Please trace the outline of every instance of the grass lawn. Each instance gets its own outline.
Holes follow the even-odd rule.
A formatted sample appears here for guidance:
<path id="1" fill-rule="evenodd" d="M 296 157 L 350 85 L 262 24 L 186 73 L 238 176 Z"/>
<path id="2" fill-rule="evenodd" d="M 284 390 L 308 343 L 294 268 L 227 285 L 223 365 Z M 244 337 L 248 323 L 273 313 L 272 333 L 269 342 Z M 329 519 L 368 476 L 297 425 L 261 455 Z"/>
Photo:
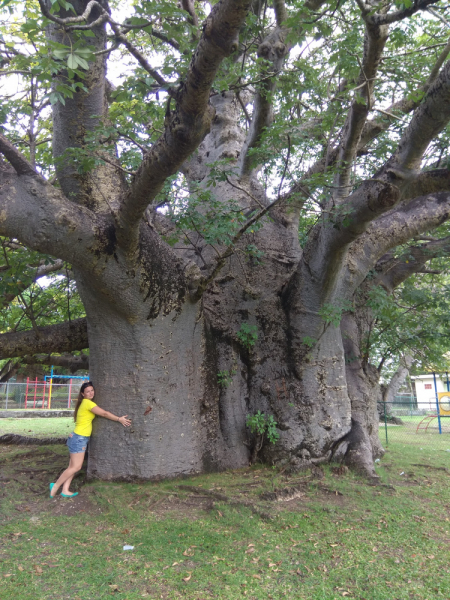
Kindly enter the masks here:
<path id="1" fill-rule="evenodd" d="M 360 600 L 431 600 L 450 597 L 450 564 L 448 560 L 450 537 L 450 453 L 391 440 L 388 451 L 377 467 L 382 484 L 374 487 L 356 475 L 331 466 L 290 475 L 275 469 L 259 466 L 237 471 L 155 483 L 130 484 L 97 482 L 85 484 L 82 474 L 72 484 L 81 493 L 75 499 L 48 499 L 48 485 L 68 463 L 64 446 L 24 447 L 0 446 L 0 512 L 2 521 L 0 555 L 0 598 L 17 600 L 188 599 L 268 599 L 331 600 L 345 597 Z M 123 551 L 125 543 L 135 547 L 130 551 Z"/>
<path id="2" fill-rule="evenodd" d="M 12 433 L 32 437 L 61 437 L 66 436 L 73 431 L 74 425 L 73 417 L 52 417 L 50 418 L 4 418 L 0 419 L 0 436 L 8 433 Z"/>
<path id="3" fill-rule="evenodd" d="M 436 418 L 430 423 L 427 430 L 423 427 L 417 432 L 417 427 L 420 421 L 412 421 L 418 417 L 407 418 L 402 416 L 403 425 L 392 425 L 388 424 L 386 429 L 384 424 L 380 423 L 379 432 L 380 438 L 384 446 L 390 447 L 391 443 L 400 443 L 406 445 L 415 447 L 418 451 L 430 449 L 439 453 L 448 451 L 450 457 L 450 418 L 441 419 L 442 434 L 439 434 L 438 422 Z M 387 441 L 386 438 L 386 430 L 387 428 Z"/>

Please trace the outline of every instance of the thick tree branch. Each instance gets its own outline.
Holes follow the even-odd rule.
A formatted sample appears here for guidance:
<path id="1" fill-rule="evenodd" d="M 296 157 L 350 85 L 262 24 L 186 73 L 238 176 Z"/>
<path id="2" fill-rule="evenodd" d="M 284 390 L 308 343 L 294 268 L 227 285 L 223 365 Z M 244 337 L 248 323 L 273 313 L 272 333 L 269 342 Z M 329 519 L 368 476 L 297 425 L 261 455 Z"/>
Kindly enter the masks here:
<path id="1" fill-rule="evenodd" d="M 46 353 L 58 353 L 69 352 L 77 350 L 82 350 L 88 347 L 87 325 L 86 319 L 82 318 L 73 321 L 44 327 L 38 327 L 38 337 L 35 332 L 30 330 L 21 332 L 7 333 L 0 335 L 0 359 L 26 356 L 31 354 Z"/>
<path id="2" fill-rule="evenodd" d="M 0 163 L 0 235 L 16 238 L 29 247 L 46 254 L 55 255 L 72 264 L 85 266 L 88 255 L 97 260 L 94 250 L 100 243 L 105 230 L 113 224 L 98 217 L 89 210 L 68 201 L 60 191 L 35 174 L 18 176 L 8 165 Z"/>
<path id="3" fill-rule="evenodd" d="M 89 370 L 89 356 L 85 354 L 78 355 L 68 354 L 57 355 L 53 354 L 38 354 L 34 355 L 26 355 L 20 359 L 21 364 L 35 365 L 39 364 L 44 365 L 51 365 L 69 369 L 73 373 L 79 370 Z"/>
<path id="4" fill-rule="evenodd" d="M 397 150 L 392 158 L 387 164 L 392 167 L 407 171 L 417 169 L 420 165 L 423 155 L 431 140 L 440 133 L 447 124 L 450 118 L 450 61 L 448 61 L 434 82 L 430 87 L 424 100 L 416 110 L 408 127 L 402 137 Z"/>
<path id="5" fill-rule="evenodd" d="M 418 246 L 410 245 L 401 257 L 382 257 L 377 264 L 377 268 L 380 272 L 375 281 L 381 284 L 390 292 L 391 292 L 412 275 L 422 271 L 427 262 L 437 257 L 450 254 L 450 236 Z"/>
<path id="6" fill-rule="evenodd" d="M 288 13 L 286 7 L 285 0 L 274 0 L 273 2 L 273 6 L 278 27 L 281 27 L 283 23 L 287 18 L 288 17 Z"/>
<path id="7" fill-rule="evenodd" d="M 41 179 L 33 167 L 21 153 L 11 144 L 7 138 L 0 133 L 0 151 L 5 157 L 15 170 L 18 175 L 29 175 Z"/>
<path id="8" fill-rule="evenodd" d="M 403 199 L 411 199 L 420 196 L 425 196 L 432 193 L 446 191 L 450 189 L 450 169 L 435 169 L 428 171 L 424 171 L 415 177 L 408 180 L 403 190 Z"/>
<path id="9" fill-rule="evenodd" d="M 123 198 L 118 221 L 118 238 L 122 245 L 133 251 L 137 248 L 138 224 L 147 206 L 161 189 L 167 177 L 178 171 L 181 165 L 198 146 L 210 129 L 213 111 L 209 104 L 209 96 L 212 83 L 222 60 L 237 49 L 239 30 L 249 9 L 250 0 L 223 0 L 214 6 L 203 27 L 203 33 L 191 63 L 187 77 L 176 93 L 176 109 L 172 113 L 168 104 L 165 132 L 144 158 L 129 190 Z"/>
<path id="10" fill-rule="evenodd" d="M 264 130 L 272 124 L 273 116 L 272 96 L 277 86 L 276 77 L 282 68 L 291 48 L 285 42 L 287 30 L 277 28 L 267 36 L 265 40 L 258 46 L 258 58 L 265 59 L 265 65 L 261 73 L 261 82 L 258 87 L 255 95 L 252 120 L 247 139 L 241 153 L 240 172 L 240 177 L 249 177 L 257 167 L 256 161 L 249 156 L 249 151 L 260 146 Z"/>
<path id="11" fill-rule="evenodd" d="M 275 0 L 274 7 L 278 27 L 268 35 L 258 47 L 258 58 L 265 59 L 265 65 L 262 70 L 259 84 L 256 90 L 253 106 L 252 120 L 246 141 L 240 155 L 239 173 L 241 178 L 247 178 L 251 176 L 252 172 L 258 168 L 257 161 L 249 156 L 249 151 L 256 149 L 261 145 L 264 130 L 272 124 L 273 118 L 273 102 L 272 97 L 277 85 L 277 76 L 282 69 L 289 54 L 292 44 L 287 42 L 288 37 L 291 32 L 288 28 L 280 26 L 288 18 L 284 0 Z M 316 0 L 312 2 L 306 2 L 305 9 L 316 10 L 329 0 Z"/>
<path id="12" fill-rule="evenodd" d="M 369 14 L 374 9 L 370 4 L 366 4 L 361 0 L 356 0 L 361 9 L 364 18 L 366 22 L 377 26 L 391 24 L 402 20 L 420 11 L 426 10 L 431 5 L 435 4 L 440 0 L 415 0 L 409 8 L 405 8 L 400 10 L 385 14 Z"/>
<path id="13" fill-rule="evenodd" d="M 348 297 L 360 284 L 377 263 L 389 250 L 407 242 L 417 236 L 431 230 L 435 229 L 450 219 L 450 192 L 439 192 L 423 197 L 418 197 L 388 213 L 371 223 L 366 232 L 350 246 L 346 259 L 346 265 L 340 280 L 340 288 L 342 297 Z M 436 243 L 441 243 L 439 239 Z"/>
<path id="14" fill-rule="evenodd" d="M 181 3 L 184 10 L 189 14 L 191 23 L 197 28 L 199 24 L 197 15 L 195 11 L 194 2 L 193 0 L 182 0 Z"/>
<path id="15" fill-rule="evenodd" d="M 333 196 L 338 201 L 350 194 L 350 177 L 360 141 L 361 135 L 369 112 L 373 106 L 374 100 L 373 92 L 375 79 L 388 35 L 388 26 L 374 26 L 368 24 L 366 28 L 363 59 L 357 85 L 356 97 L 353 101 L 342 132 L 342 141 L 339 148 L 337 160 L 337 172 L 334 182 L 336 189 Z"/>

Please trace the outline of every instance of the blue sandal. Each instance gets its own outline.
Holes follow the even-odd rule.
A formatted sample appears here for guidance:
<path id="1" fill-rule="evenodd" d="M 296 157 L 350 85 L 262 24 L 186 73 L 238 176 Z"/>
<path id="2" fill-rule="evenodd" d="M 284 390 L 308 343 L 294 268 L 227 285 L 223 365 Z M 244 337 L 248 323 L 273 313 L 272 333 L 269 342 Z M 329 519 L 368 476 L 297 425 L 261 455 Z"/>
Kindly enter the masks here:
<path id="1" fill-rule="evenodd" d="M 52 489 L 55 484 L 56 483 L 51 483 L 49 484 L 50 494 L 50 498 L 52 499 L 55 497 L 51 495 Z"/>
<path id="2" fill-rule="evenodd" d="M 78 495 L 77 491 L 76 493 L 73 493 L 69 495 L 63 493 L 59 494 L 62 495 L 60 496 L 66 498 L 70 498 L 74 497 Z"/>

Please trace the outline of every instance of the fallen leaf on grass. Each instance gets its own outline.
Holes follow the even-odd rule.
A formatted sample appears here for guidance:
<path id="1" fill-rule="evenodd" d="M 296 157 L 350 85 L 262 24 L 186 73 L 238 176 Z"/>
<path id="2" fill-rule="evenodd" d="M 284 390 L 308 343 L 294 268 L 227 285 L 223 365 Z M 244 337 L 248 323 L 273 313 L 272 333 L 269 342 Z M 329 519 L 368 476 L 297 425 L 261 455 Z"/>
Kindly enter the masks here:
<path id="1" fill-rule="evenodd" d="M 183 581 L 187 582 L 191 579 L 192 573 L 193 572 L 189 572 L 189 575 L 187 577 L 183 578 Z"/>
<path id="2" fill-rule="evenodd" d="M 172 567 L 173 567 L 179 564 L 178 562 L 174 562 L 172 565 Z"/>
<path id="3" fill-rule="evenodd" d="M 109 584 L 109 586 L 111 589 L 111 591 L 115 591 L 119 592 L 118 585 L 114 584 Z"/>
<path id="4" fill-rule="evenodd" d="M 183 552 L 184 557 L 185 556 L 190 556 L 188 557 L 194 556 L 195 552 L 190 546 L 188 549 Z"/>
<path id="5" fill-rule="evenodd" d="M 41 575 L 43 572 L 42 568 L 38 565 L 34 565 L 34 567 L 36 574 Z"/>
<path id="6" fill-rule="evenodd" d="M 253 574 L 252 577 L 256 579 L 261 580 L 261 576 L 257 574 Z"/>
<path id="7" fill-rule="evenodd" d="M 10 577 L 13 575 L 11 574 L 4 574 L 4 577 Z"/>
<path id="8" fill-rule="evenodd" d="M 21 565 L 18 565 L 18 570 L 22 572 L 24 569 Z"/>

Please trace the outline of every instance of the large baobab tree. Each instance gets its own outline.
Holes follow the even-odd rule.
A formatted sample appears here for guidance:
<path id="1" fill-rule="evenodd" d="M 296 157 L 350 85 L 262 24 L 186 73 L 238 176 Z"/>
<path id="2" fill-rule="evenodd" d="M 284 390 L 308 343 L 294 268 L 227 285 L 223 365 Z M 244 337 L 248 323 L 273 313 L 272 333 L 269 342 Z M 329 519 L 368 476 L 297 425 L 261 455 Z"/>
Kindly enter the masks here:
<path id="1" fill-rule="evenodd" d="M 382 256 L 394 248 L 445 223 L 450 214 L 450 181 L 447 160 L 446 128 L 450 117 L 450 45 L 446 37 L 448 7 L 432 0 L 404 4 L 307 1 L 302 3 L 225 0 L 213 4 L 135 2 L 121 22 L 105 1 L 39 2 L 40 13 L 28 6 L 22 26 L 2 52 L 4 68 L 24 88 L 23 96 L 6 115 L 1 144 L 0 234 L 70 264 L 85 309 L 91 373 L 100 406 L 131 416 L 134 427 L 122 432 L 105 420 L 96 424 L 89 459 L 89 476 L 104 478 L 153 478 L 242 466 L 251 456 L 245 418 L 259 410 L 275 418 L 281 438 L 264 449 L 266 459 L 296 467 L 340 457 L 371 473 L 372 455 L 380 450 L 361 415 L 366 410 L 346 366 L 340 318 L 351 310 L 354 296 Z M 70 349 L 64 326 L 75 349 L 87 346 L 82 322 L 55 325 L 60 345 L 47 327 L 14 346 L 17 333 L 6 334 L 2 357 Z"/>

